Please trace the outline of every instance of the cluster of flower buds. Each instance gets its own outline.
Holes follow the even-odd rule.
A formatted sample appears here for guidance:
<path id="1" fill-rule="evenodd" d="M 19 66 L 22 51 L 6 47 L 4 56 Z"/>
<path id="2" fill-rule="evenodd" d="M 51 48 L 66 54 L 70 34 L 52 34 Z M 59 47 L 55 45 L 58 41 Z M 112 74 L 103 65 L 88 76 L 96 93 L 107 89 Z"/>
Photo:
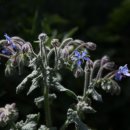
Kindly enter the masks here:
<path id="1" fill-rule="evenodd" d="M 31 55 L 33 51 L 32 52 L 32 47 L 30 43 L 25 41 L 21 38 L 16 36 L 12 37 L 10 37 L 6 34 L 4 35 L 6 39 L 7 40 L 1 40 L 0 43 L 0 56 L 2 56 L 8 58 L 6 69 L 6 74 L 9 75 L 10 75 L 11 71 L 11 69 L 12 71 L 15 66 L 15 69 L 18 65 L 19 69 L 19 70 L 25 65 L 27 64 L 27 59 L 31 57 L 33 55 Z M 20 71 L 19 73 L 21 73 Z"/>
<path id="2" fill-rule="evenodd" d="M 9 55 L 15 55 L 16 53 L 25 52 L 31 51 L 31 44 L 29 42 L 25 42 L 22 38 L 14 36 L 15 37 L 10 37 L 6 34 L 4 35 L 6 39 L 7 40 L 3 40 L 1 43 L 1 53 L 7 55 L 11 56 Z"/>
<path id="3" fill-rule="evenodd" d="M 0 108 L 0 126 L 4 126 L 11 122 L 15 121 L 17 119 L 18 115 L 18 114 L 15 103 L 10 104 L 12 105 L 9 104 L 5 105 L 5 107 Z"/>

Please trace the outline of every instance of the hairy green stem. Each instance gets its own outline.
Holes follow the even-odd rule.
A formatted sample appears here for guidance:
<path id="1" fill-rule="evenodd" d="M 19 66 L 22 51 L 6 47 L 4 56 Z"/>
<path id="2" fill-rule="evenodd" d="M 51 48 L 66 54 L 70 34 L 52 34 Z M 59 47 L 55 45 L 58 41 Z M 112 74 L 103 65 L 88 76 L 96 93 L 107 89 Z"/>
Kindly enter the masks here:
<path id="1" fill-rule="evenodd" d="M 44 62 L 43 58 L 44 54 L 42 49 L 43 47 L 42 41 L 40 41 L 40 53 L 39 53 L 41 57 L 42 63 L 43 69 L 44 67 Z"/>
<path id="2" fill-rule="evenodd" d="M 47 67 L 48 63 L 47 58 L 47 54 L 45 46 L 45 44 L 43 44 L 43 49 L 45 57 L 45 64 Z"/>
<path id="3" fill-rule="evenodd" d="M 57 48 L 55 47 L 54 46 L 55 50 L 55 68 L 57 68 L 58 60 Z"/>
<path id="4" fill-rule="evenodd" d="M 83 97 L 85 97 L 86 92 L 88 88 L 90 81 L 90 70 L 88 69 L 86 69 L 85 72 L 84 85 Z"/>
<path id="5" fill-rule="evenodd" d="M 91 83 L 93 78 L 94 70 L 92 67 L 90 70 L 90 76 L 89 83 Z"/>
<path id="6" fill-rule="evenodd" d="M 56 48 L 52 48 L 47 55 L 47 60 L 49 65 L 49 62 L 50 58 L 53 53 L 55 49 Z"/>
<path id="7" fill-rule="evenodd" d="M 51 114 L 50 107 L 49 98 L 48 94 L 49 96 L 49 90 L 48 86 L 44 86 L 44 99 L 45 97 L 44 102 L 45 116 L 46 120 L 45 118 L 47 127 L 51 127 L 52 123 L 51 118 Z"/>
<path id="8" fill-rule="evenodd" d="M 102 73 L 104 68 L 101 66 L 98 71 L 96 78 L 98 80 L 100 77 L 101 79 Z"/>
<path id="9" fill-rule="evenodd" d="M 112 78 L 115 74 L 117 71 L 118 70 L 115 70 L 109 73 L 105 76 L 104 75 L 104 79 L 108 78 Z"/>
<path id="10" fill-rule="evenodd" d="M 43 82 L 44 86 L 44 93 L 43 91 L 44 99 L 44 105 L 45 115 L 46 125 L 47 127 L 51 127 L 52 124 L 51 117 L 50 105 L 49 98 L 49 86 L 47 85 L 48 84 Z M 48 66 L 47 55 L 46 49 L 44 41 L 41 41 L 40 44 L 40 50 L 41 58 L 43 66 L 41 67 L 43 67 L 42 70 L 43 76 L 44 74 L 46 78 L 46 76 L 44 70 L 44 68 Z M 43 59 L 44 56 L 44 61 Z"/>

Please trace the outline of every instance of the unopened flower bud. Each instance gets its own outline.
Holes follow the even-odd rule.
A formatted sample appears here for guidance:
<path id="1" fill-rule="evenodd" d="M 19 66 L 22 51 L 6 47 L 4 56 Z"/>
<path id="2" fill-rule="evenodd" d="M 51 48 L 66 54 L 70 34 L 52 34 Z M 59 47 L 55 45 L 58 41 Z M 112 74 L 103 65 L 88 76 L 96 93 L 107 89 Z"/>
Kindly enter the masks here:
<path id="1" fill-rule="evenodd" d="M 81 40 L 78 39 L 74 40 L 74 43 L 80 44 L 85 43 Z"/>
<path id="2" fill-rule="evenodd" d="M 100 66 L 101 60 L 95 60 L 93 63 L 93 68 L 101 67 Z"/>
<path id="3" fill-rule="evenodd" d="M 71 38 L 67 38 L 63 40 L 62 45 L 64 46 L 72 42 L 73 39 Z"/>
<path id="4" fill-rule="evenodd" d="M 59 45 L 59 39 L 52 39 L 51 44 L 53 47 L 58 47 Z"/>
<path id="5" fill-rule="evenodd" d="M 77 67 L 74 73 L 74 75 L 77 79 L 79 76 L 82 76 L 84 72 L 82 68 L 83 67 L 78 66 L 80 67 Z"/>
<path id="6" fill-rule="evenodd" d="M 14 42 L 16 44 L 20 45 L 21 47 L 24 43 L 25 45 L 25 40 L 24 40 L 21 38 L 17 36 L 13 36 L 11 39 L 13 43 Z"/>
<path id="7" fill-rule="evenodd" d="M 103 68 L 110 70 L 112 70 L 115 64 L 114 62 L 108 62 L 102 66 L 105 67 Z"/>
<path id="8" fill-rule="evenodd" d="M 86 62 L 85 71 L 90 70 L 92 67 L 93 69 L 93 61 L 91 59 Z"/>
<path id="9" fill-rule="evenodd" d="M 43 33 L 39 34 L 38 38 L 41 42 L 42 41 L 46 42 L 48 39 L 48 38 L 47 34 Z"/>
<path id="10" fill-rule="evenodd" d="M 68 57 L 70 52 L 73 50 L 73 46 L 71 44 L 70 46 L 66 46 L 62 49 L 61 50 L 61 58 L 63 59 Z"/>
<path id="11" fill-rule="evenodd" d="M 103 56 L 101 60 L 101 66 L 105 64 L 110 61 L 110 60 L 108 56 Z"/>
<path id="12" fill-rule="evenodd" d="M 86 45 L 87 48 L 91 50 L 95 50 L 96 48 L 96 44 L 92 42 L 87 42 Z"/>
<path id="13" fill-rule="evenodd" d="M 27 42 L 23 45 L 22 46 L 22 50 L 23 52 L 27 52 L 31 51 L 31 47 L 29 42 Z"/>

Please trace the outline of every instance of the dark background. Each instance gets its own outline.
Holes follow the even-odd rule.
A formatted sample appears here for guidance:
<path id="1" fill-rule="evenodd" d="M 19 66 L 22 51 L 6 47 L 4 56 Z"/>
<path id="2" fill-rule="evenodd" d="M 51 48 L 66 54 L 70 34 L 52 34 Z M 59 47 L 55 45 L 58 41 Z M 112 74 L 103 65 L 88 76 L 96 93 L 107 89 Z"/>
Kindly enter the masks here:
<path id="1" fill-rule="evenodd" d="M 69 32 L 73 34 L 73 38 L 77 38 L 86 41 L 91 41 L 97 43 L 97 50 L 94 52 L 90 52 L 92 59 L 97 59 L 106 54 L 112 58 L 117 64 L 117 66 L 126 64 L 130 67 L 130 25 L 130 0 L 64 0 L 10 0 L 0 0 L 0 39 L 4 39 L 3 35 L 5 32 L 11 36 L 19 36 L 26 40 L 31 42 L 35 46 L 37 45 L 32 42 L 37 40 L 38 33 L 45 32 L 50 36 L 53 35 L 61 39 Z M 97 114 L 90 114 L 86 115 L 86 119 L 84 121 L 90 126 L 97 130 L 130 130 L 130 79 L 124 79 L 120 84 L 122 91 L 119 96 L 112 96 L 104 92 L 103 97 L 104 103 L 93 102 L 93 106 L 97 110 Z M 21 76 L 16 75 L 9 77 L 5 77 L 4 74 L 5 64 L 6 60 L 2 59 L 0 67 L 0 106 L 4 106 L 7 102 L 8 103 L 16 102 L 20 115 L 19 119 L 25 119 L 25 115 L 31 113 L 35 113 L 39 111 L 33 103 L 34 96 L 36 98 L 37 92 L 27 97 L 25 92 L 19 95 L 15 95 L 15 88 L 30 71 L 27 67 L 26 70 Z M 53 114 L 54 118 L 54 125 L 60 126 L 65 119 L 65 115 L 68 107 L 70 106 L 72 102 L 68 96 L 64 94 L 59 94 L 57 99 L 52 107 Z M 82 92 L 82 85 L 83 87 L 82 79 L 75 80 L 68 70 L 63 72 L 63 84 L 68 87 L 75 91 L 76 93 L 81 94 Z M 60 110 L 62 114 L 59 114 Z"/>

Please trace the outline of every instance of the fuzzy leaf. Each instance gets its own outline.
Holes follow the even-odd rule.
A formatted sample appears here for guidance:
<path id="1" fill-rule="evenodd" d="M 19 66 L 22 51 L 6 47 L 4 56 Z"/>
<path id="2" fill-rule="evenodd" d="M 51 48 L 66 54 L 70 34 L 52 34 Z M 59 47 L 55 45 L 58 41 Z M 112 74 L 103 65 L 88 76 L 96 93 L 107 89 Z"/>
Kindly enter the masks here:
<path id="1" fill-rule="evenodd" d="M 58 130 L 54 127 L 50 128 L 48 128 L 44 125 L 41 125 L 39 129 L 37 130 Z"/>
<path id="2" fill-rule="evenodd" d="M 44 96 L 40 96 L 40 97 L 34 99 L 34 102 L 37 107 L 40 108 L 43 106 Z"/>
<path id="3" fill-rule="evenodd" d="M 88 113 L 92 113 L 96 112 L 89 104 L 84 101 L 79 101 L 77 104 L 77 110 L 82 113 L 82 111 L 84 115 L 84 112 Z"/>
<path id="4" fill-rule="evenodd" d="M 27 94 L 28 95 L 34 90 L 39 87 L 39 81 L 41 80 L 42 76 L 43 75 L 40 75 L 38 76 L 32 80 L 32 84 Z"/>
<path id="5" fill-rule="evenodd" d="M 22 91 L 24 89 L 26 84 L 28 84 L 26 83 L 32 80 L 32 79 L 38 75 L 38 72 L 39 71 L 35 70 L 30 74 L 18 85 L 16 89 L 16 93 L 18 93 Z"/>
<path id="6" fill-rule="evenodd" d="M 76 130 L 88 130 L 88 129 L 87 125 L 83 123 L 80 119 L 80 118 L 77 113 L 78 112 L 71 109 L 68 109 L 67 116 L 67 122 L 66 120 L 68 126 L 70 123 L 75 123 Z"/>
<path id="7" fill-rule="evenodd" d="M 107 92 L 111 93 L 113 96 L 113 94 L 117 94 L 117 96 L 120 92 L 120 87 L 117 82 L 111 79 L 112 80 L 103 80 L 101 83 L 101 88 Z"/>
<path id="8" fill-rule="evenodd" d="M 45 125 L 41 125 L 39 129 L 37 130 L 48 130 L 50 129 L 45 126 Z"/>
<path id="9" fill-rule="evenodd" d="M 39 119 L 39 114 L 29 114 L 31 115 L 27 115 L 27 118 L 25 122 L 22 121 L 18 122 L 17 122 L 16 126 L 18 130 L 37 130 L 37 123 Z"/>
<path id="10" fill-rule="evenodd" d="M 15 68 L 12 63 L 11 60 L 8 60 L 6 64 L 5 73 L 6 76 L 9 76 L 14 74 L 15 72 Z"/>
<path id="11" fill-rule="evenodd" d="M 30 122 L 26 124 L 22 127 L 22 130 L 36 130 L 37 123 L 33 121 Z"/>
<path id="12" fill-rule="evenodd" d="M 67 95 L 68 93 L 68 95 L 73 97 L 73 98 L 77 100 L 77 95 L 72 91 L 62 86 L 60 83 L 56 82 L 54 88 L 55 86 L 55 89 L 61 92 L 66 92 Z"/>
<path id="13" fill-rule="evenodd" d="M 94 100 L 102 102 L 102 96 L 95 90 L 94 89 L 91 93 L 91 95 Z"/>

